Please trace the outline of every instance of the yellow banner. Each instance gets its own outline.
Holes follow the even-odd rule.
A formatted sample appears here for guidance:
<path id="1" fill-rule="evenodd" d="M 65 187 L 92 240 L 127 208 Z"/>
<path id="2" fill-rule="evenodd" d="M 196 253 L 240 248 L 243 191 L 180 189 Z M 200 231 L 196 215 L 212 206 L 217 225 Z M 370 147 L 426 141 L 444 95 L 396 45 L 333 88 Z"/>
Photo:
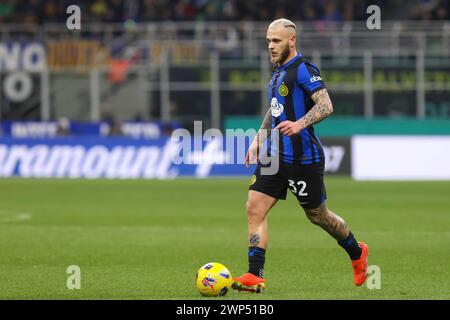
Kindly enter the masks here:
<path id="1" fill-rule="evenodd" d="M 47 44 L 48 64 L 51 70 L 66 68 L 86 69 L 96 65 L 108 64 L 110 60 L 109 47 L 102 45 L 99 41 L 93 40 L 61 40 L 57 41 L 49 41 Z"/>

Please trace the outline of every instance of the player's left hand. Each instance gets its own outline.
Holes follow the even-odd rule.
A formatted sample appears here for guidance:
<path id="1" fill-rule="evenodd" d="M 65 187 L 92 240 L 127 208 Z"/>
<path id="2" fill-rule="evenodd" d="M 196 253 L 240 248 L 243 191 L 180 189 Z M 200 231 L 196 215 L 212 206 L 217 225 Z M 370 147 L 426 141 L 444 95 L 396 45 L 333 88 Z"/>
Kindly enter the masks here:
<path id="1" fill-rule="evenodd" d="M 293 122 L 288 120 L 282 122 L 275 127 L 275 129 L 280 129 L 281 133 L 285 135 L 290 136 L 297 134 L 303 129 L 301 126 L 301 124 L 297 122 Z"/>

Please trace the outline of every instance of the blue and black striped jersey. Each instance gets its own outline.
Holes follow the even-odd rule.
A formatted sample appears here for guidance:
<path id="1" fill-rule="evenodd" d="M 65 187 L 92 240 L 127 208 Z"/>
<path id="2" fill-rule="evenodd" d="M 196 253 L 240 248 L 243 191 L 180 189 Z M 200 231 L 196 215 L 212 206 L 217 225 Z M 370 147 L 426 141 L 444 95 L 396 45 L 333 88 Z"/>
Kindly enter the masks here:
<path id="1" fill-rule="evenodd" d="M 280 123 L 287 120 L 296 121 L 304 116 L 314 105 L 310 95 L 321 89 L 326 87 L 320 75 L 318 68 L 306 59 L 299 53 L 297 56 L 284 65 L 277 67 L 274 71 L 269 84 L 269 99 L 271 107 L 272 119 L 272 130 Z M 314 128 L 311 126 L 301 131 L 299 134 L 289 137 L 279 133 L 279 145 L 271 144 L 270 153 L 274 154 L 278 153 L 283 162 L 293 164 L 305 164 L 320 163 L 324 161 L 324 155 L 321 143 L 314 133 Z"/>

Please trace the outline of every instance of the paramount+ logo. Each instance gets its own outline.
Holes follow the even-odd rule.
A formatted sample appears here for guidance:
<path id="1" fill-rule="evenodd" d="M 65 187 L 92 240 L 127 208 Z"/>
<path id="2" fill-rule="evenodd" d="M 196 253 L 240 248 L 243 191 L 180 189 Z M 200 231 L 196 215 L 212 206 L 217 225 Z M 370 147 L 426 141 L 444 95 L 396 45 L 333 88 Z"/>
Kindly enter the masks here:
<path id="1" fill-rule="evenodd" d="M 18 176 L 26 178 L 78 178 L 95 179 L 99 178 L 116 179 L 172 179 L 177 177 L 181 169 L 177 165 L 190 166 L 189 172 L 200 178 L 209 176 L 213 166 L 224 164 L 228 155 L 214 142 L 207 143 L 202 150 L 191 153 L 183 164 L 174 163 L 175 156 L 180 152 L 180 144 L 168 140 L 165 144 L 150 146 L 130 146 L 116 145 L 111 148 L 101 144 L 89 145 L 55 145 L 39 144 L 30 146 L 24 145 L 0 145 L 0 177 L 7 177 Z"/>
<path id="2" fill-rule="evenodd" d="M 43 178 L 47 177 L 58 178 L 86 178 L 91 179 L 102 178 L 174 178 L 177 174 L 176 169 L 171 167 L 171 155 L 178 149 L 176 145 L 168 143 L 164 147 L 150 146 L 152 147 L 118 146 L 109 149 L 101 145 L 96 145 L 89 147 L 78 145 L 71 146 L 67 145 L 38 145 L 32 146 L 16 145 L 10 146 L 0 145 L 0 176 L 7 177 L 17 175 L 23 177 Z"/>

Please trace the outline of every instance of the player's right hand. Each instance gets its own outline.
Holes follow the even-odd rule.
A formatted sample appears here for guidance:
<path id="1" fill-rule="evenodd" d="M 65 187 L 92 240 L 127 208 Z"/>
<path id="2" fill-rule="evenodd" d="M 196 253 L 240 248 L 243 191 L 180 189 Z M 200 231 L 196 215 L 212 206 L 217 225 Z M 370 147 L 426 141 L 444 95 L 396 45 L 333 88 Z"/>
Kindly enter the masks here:
<path id="1" fill-rule="evenodd" d="M 246 155 L 245 162 L 246 167 L 248 168 L 250 164 L 254 164 L 257 162 L 258 158 L 258 144 L 255 140 L 250 146 L 248 151 Z"/>

